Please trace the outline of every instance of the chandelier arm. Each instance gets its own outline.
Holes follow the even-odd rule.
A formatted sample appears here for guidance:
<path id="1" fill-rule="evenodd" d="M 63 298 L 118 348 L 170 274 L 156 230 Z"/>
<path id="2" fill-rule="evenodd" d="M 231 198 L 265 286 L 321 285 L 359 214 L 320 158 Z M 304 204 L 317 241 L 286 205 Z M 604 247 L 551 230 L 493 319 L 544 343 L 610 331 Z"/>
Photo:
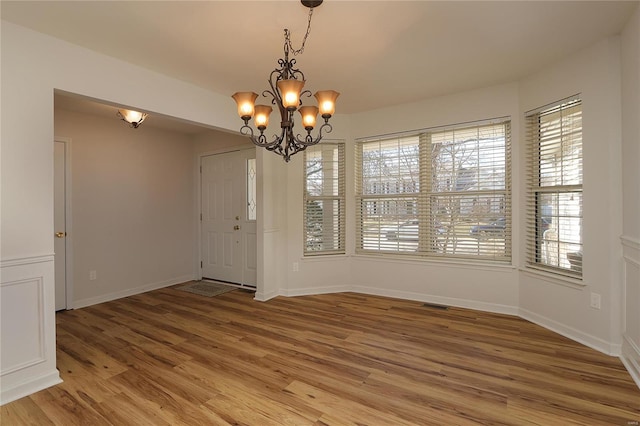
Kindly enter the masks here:
<path id="1" fill-rule="evenodd" d="M 266 147 L 267 151 L 272 151 L 278 154 L 279 155 L 283 155 L 282 152 L 282 142 L 287 140 L 286 139 L 286 128 L 282 128 L 282 129 L 281 133 L 279 137 L 274 135 L 274 140 L 278 141 L 276 143 Z"/>
<path id="2" fill-rule="evenodd" d="M 305 147 L 301 149 L 303 149 L 309 146 L 315 145 L 321 141 L 323 137 L 323 132 L 325 129 L 327 134 L 332 132 L 332 126 L 328 123 L 324 123 L 319 129 L 317 137 L 315 138 L 312 137 L 310 131 L 308 133 L 303 140 L 299 134 L 295 138 L 296 143 Z"/>
<path id="3" fill-rule="evenodd" d="M 294 79 L 303 81 L 307 81 L 305 79 L 304 73 L 300 70 L 301 69 L 295 68 L 296 60 L 294 59 L 290 59 L 292 60 L 288 60 L 287 64 L 284 70 L 283 70 L 285 75 L 287 76 L 286 78 Z"/>
<path id="4" fill-rule="evenodd" d="M 269 90 L 265 90 L 262 92 L 262 96 L 265 97 L 267 97 L 267 93 L 269 95 L 271 95 L 272 99 L 272 104 L 275 104 L 276 99 L 276 95 L 271 91 Z"/>
<path id="5" fill-rule="evenodd" d="M 275 83 L 279 80 L 282 74 L 282 69 L 276 69 L 271 72 L 268 82 L 272 90 L 267 90 L 263 91 L 262 96 L 266 97 L 265 93 L 271 95 L 272 99 L 272 104 L 277 106 L 281 116 L 283 122 L 284 121 L 286 110 L 283 106 L 282 99 L 278 89 Z M 277 74 L 275 81 L 273 76 Z"/>
<path id="6" fill-rule="evenodd" d="M 253 144 L 259 147 L 273 150 L 273 147 L 278 145 L 282 141 L 276 135 L 274 138 L 271 142 L 268 142 L 266 137 L 261 131 L 260 135 L 256 136 L 253 130 L 254 129 L 246 124 L 239 129 L 241 134 L 249 137 Z"/>
<path id="7" fill-rule="evenodd" d="M 312 92 L 309 90 L 305 90 L 300 93 L 300 99 L 301 97 L 307 95 L 305 96 L 310 97 L 312 96 Z M 300 100 L 300 104 L 302 103 Z"/>
<path id="8" fill-rule="evenodd" d="M 276 152 L 284 158 L 285 162 L 289 162 L 291 156 L 295 154 L 298 151 L 294 145 L 295 141 L 292 127 L 283 127 L 282 137 L 284 142 L 284 148 L 282 143 L 280 144 Z"/>
<path id="9" fill-rule="evenodd" d="M 270 85 L 272 90 L 275 91 L 276 89 L 276 84 L 275 86 L 274 81 L 276 82 L 281 79 L 281 77 L 283 73 L 284 65 L 281 64 L 283 68 L 275 69 L 274 69 L 271 73 L 268 81 Z M 279 61 L 283 61 L 281 58 Z M 274 76 L 275 74 L 275 78 L 274 80 Z"/>

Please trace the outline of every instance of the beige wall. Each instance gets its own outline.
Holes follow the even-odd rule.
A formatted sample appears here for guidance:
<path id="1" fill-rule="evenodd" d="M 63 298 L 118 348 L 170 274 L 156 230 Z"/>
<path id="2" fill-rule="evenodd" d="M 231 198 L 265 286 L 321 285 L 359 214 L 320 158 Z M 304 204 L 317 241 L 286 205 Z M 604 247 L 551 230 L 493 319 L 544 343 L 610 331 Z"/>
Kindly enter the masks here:
<path id="1" fill-rule="evenodd" d="M 640 7 L 638 7 L 626 27 L 621 37 L 622 43 L 622 159 L 623 191 L 623 226 L 622 235 L 623 255 L 622 297 L 623 360 L 640 387 L 640 118 Z"/>
<path id="2" fill-rule="evenodd" d="M 54 135 L 71 139 L 71 208 L 72 226 L 69 236 L 72 241 L 72 259 L 73 307 L 85 306 L 155 288 L 186 281 L 194 277 L 194 240 L 193 225 L 195 221 L 194 203 L 195 189 L 193 174 L 194 162 L 191 136 L 143 126 L 137 129 L 131 128 L 115 117 L 111 119 L 55 109 Z M 89 280 L 90 270 L 97 271 L 97 280 Z"/>

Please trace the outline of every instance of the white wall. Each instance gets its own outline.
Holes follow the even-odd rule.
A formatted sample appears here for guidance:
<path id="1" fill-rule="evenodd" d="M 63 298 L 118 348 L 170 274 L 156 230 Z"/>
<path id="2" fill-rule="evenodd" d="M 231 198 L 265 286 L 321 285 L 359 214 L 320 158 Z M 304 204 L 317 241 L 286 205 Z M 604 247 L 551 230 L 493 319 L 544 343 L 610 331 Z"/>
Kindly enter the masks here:
<path id="1" fill-rule="evenodd" d="M 116 117 L 108 119 L 87 114 L 56 109 L 54 122 L 55 136 L 71 138 L 71 203 L 72 227 L 68 237 L 72 239 L 73 270 L 71 274 L 73 286 L 73 307 L 77 308 L 190 280 L 196 275 L 192 260 L 195 256 L 193 228 L 195 220 L 194 202 L 195 186 L 193 171 L 195 166 L 191 136 L 144 126 L 134 130 Z M 90 270 L 97 271 L 97 280 L 89 280 Z"/>
<path id="2" fill-rule="evenodd" d="M 513 265 L 493 266 L 483 265 L 473 266 L 466 262 L 427 260 L 414 261 L 381 259 L 375 256 L 354 255 L 352 264 L 351 279 L 354 290 L 366 293 L 386 295 L 442 304 L 461 306 L 513 314 L 517 312 L 518 297 L 517 272 Z M 351 133 L 354 139 L 370 136 L 500 117 L 511 117 L 513 134 L 512 155 L 517 156 L 520 148 L 518 139 L 520 120 L 517 84 L 512 83 L 430 99 L 421 102 L 353 115 Z M 354 232 L 349 232 L 349 247 L 355 247 Z M 348 206 L 348 214 L 353 215 L 354 207 L 351 195 Z M 518 243 L 514 243 L 514 259 L 518 259 Z M 518 174 L 514 173 L 513 187 L 518 188 Z M 514 203 L 513 210 L 517 218 L 518 205 Z M 347 185 L 353 188 L 353 180 Z M 518 229 L 517 219 L 513 226 Z"/>
<path id="3" fill-rule="evenodd" d="M 238 134 L 224 131 L 210 130 L 204 130 L 204 131 L 193 136 L 192 139 L 193 152 L 197 156 L 205 154 L 225 152 L 240 148 L 251 147 L 253 146 L 247 138 Z M 237 120 L 237 129 L 241 126 L 242 122 L 238 117 Z"/>
<path id="4" fill-rule="evenodd" d="M 145 111 L 155 112 L 221 128 L 236 128 L 238 122 L 232 99 L 90 51 L 3 21 L 2 27 L 2 99 L 7 107 L 2 108 L 3 173 L 43 196 L 23 197 L 23 191 L 15 191 L 13 185 L 3 179 L 3 208 L 3 219 L 7 224 L 3 230 L 3 257 L 31 256 L 34 252 L 51 253 L 53 244 L 50 238 L 42 238 L 49 234 L 52 198 L 48 183 L 52 174 L 51 154 L 49 150 L 33 149 L 52 139 L 53 119 L 53 88 L 123 105 L 134 105 Z M 37 166 L 37 172 L 21 165 L 30 162 Z M 26 204 L 32 208 L 21 209 Z"/>
<path id="5" fill-rule="evenodd" d="M 622 233 L 623 255 L 623 283 L 622 294 L 623 336 L 622 359 L 640 387 L 640 166 L 640 16 L 640 7 L 638 7 L 621 35 L 622 69 L 622 155 L 623 193 L 623 228 Z"/>
<path id="6" fill-rule="evenodd" d="M 304 174 L 303 153 L 299 153 L 293 157 L 286 167 L 286 180 L 282 181 L 286 184 L 283 203 L 286 207 L 286 229 L 286 244 L 284 248 L 286 254 L 283 264 L 283 272 L 278 290 L 279 294 L 290 296 L 336 292 L 352 290 L 351 261 L 348 255 L 352 250 L 347 249 L 347 255 L 317 256 L 303 256 L 304 244 L 303 211 Z M 332 116 L 330 123 L 334 130 L 324 135 L 326 140 L 343 141 L 347 142 L 352 139 L 350 133 L 350 117 L 341 115 Z M 353 188 L 352 181 L 353 165 L 352 150 L 346 149 L 346 174 L 347 224 L 352 223 L 352 209 L 350 204 L 353 197 Z M 350 230 L 356 229 L 352 226 L 347 225 L 347 235 L 351 234 Z M 292 267 L 295 262 L 298 266 L 297 271 Z M 283 163 L 280 159 L 277 163 L 281 167 Z M 339 109 L 339 97 L 336 105 Z"/>
<path id="7" fill-rule="evenodd" d="M 607 353 L 619 355 L 621 339 L 620 331 L 621 249 L 619 238 L 622 229 L 621 156 L 620 39 L 612 36 L 521 81 L 520 86 L 521 114 L 580 92 L 583 103 L 583 162 L 584 166 L 583 187 L 583 280 L 581 284 L 560 280 L 526 272 L 520 275 L 520 310 L 522 316 Z M 598 310 L 590 307 L 591 292 L 601 295 L 602 309 Z M 522 154 L 514 173 L 521 172 L 526 163 Z M 525 188 L 522 184 L 519 202 L 525 204 Z M 524 129 L 519 135 L 523 141 Z"/>
<path id="8" fill-rule="evenodd" d="M 238 119 L 231 99 L 53 38 L 4 21 L 1 26 L 1 154 L 1 254 L 2 280 L 0 291 L 3 309 L 1 315 L 2 328 L 0 356 L 1 404 L 59 382 L 55 359 L 55 335 L 53 263 L 53 190 L 54 90 L 58 89 L 113 103 L 180 118 L 214 128 L 237 129 Z M 21 309 L 4 309 L 5 305 Z"/>

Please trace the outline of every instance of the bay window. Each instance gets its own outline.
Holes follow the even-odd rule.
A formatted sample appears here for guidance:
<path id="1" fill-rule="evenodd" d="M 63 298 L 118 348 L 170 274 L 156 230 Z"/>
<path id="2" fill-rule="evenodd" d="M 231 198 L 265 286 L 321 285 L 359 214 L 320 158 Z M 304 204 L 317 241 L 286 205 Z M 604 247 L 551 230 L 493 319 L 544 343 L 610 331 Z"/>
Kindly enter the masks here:
<path id="1" fill-rule="evenodd" d="M 400 255 L 462 258 L 508 262 L 511 257 L 510 122 L 505 118 L 436 128 L 390 136 L 363 139 L 357 142 L 356 153 L 356 243 L 358 253 L 382 253 Z"/>

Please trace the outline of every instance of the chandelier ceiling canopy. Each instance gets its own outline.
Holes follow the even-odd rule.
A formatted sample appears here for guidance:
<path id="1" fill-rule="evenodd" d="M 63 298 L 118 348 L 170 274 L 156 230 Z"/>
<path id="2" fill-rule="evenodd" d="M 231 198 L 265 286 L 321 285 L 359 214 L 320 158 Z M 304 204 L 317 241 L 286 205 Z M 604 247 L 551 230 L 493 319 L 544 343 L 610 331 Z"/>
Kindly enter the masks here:
<path id="1" fill-rule="evenodd" d="M 310 97 L 312 92 L 303 89 L 306 82 L 303 72 L 296 68 L 296 59 L 289 59 L 289 54 L 297 55 L 303 52 L 307 37 L 309 36 L 313 9 L 321 4 L 323 0 L 301 0 L 302 5 L 309 8 L 308 24 L 307 30 L 300 49 L 292 49 L 289 30 L 285 28 L 284 58 L 278 60 L 279 67 L 272 71 L 268 80 L 270 88 L 262 92 L 263 97 L 271 98 L 271 105 L 275 105 L 280 114 L 280 135 L 275 135 L 270 142 L 264 134 L 268 126 L 270 113 L 274 110 L 272 106 L 255 103 L 259 95 L 253 92 L 237 92 L 232 97 L 237 103 L 238 113 L 244 124 L 239 131 L 244 135 L 248 135 L 254 144 L 281 155 L 287 163 L 292 155 L 320 142 L 323 136 L 323 132 L 329 133 L 333 130 L 328 121 L 335 112 L 335 103 L 339 93 L 333 90 L 323 90 L 315 93 L 317 105 L 302 105 L 302 96 Z M 301 119 L 306 135 L 295 134 L 294 127 L 294 114 L 296 110 L 300 113 Z M 312 137 L 311 132 L 315 128 L 318 113 L 324 121 L 318 130 L 317 137 Z M 260 132 L 257 136 L 249 123 L 253 117 L 255 128 Z"/>

